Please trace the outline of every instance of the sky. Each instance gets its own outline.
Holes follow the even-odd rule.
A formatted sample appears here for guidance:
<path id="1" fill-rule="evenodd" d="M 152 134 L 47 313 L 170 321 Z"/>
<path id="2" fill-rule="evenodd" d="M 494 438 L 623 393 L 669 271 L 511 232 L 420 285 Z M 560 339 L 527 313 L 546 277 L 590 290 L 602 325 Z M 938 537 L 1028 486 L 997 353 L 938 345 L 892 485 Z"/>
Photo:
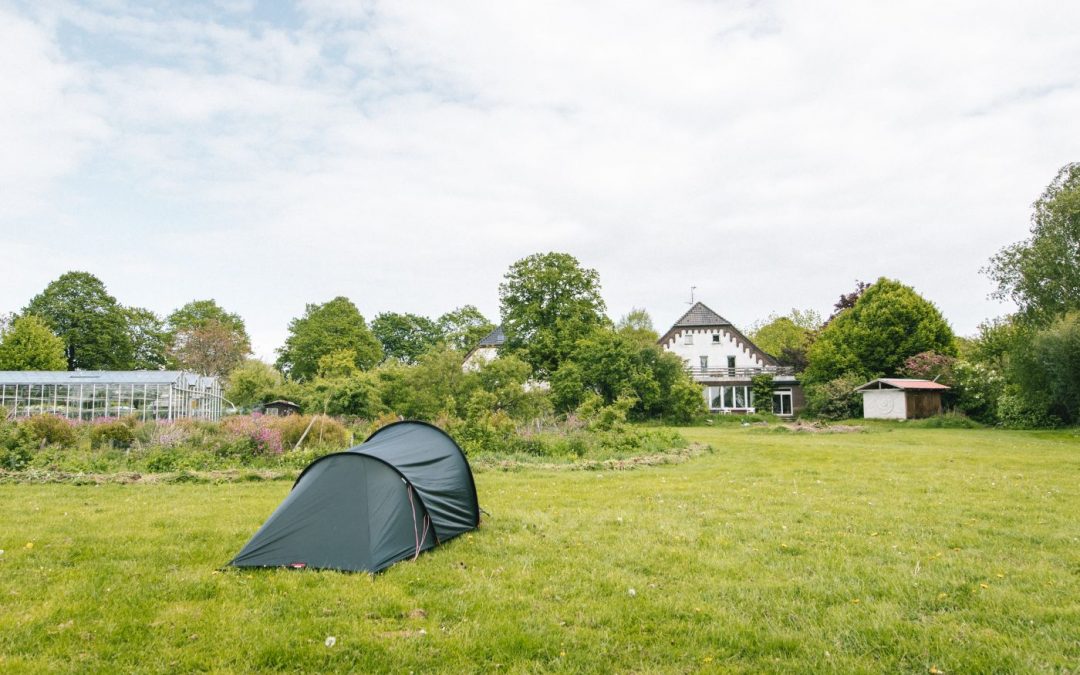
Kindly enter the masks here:
<path id="1" fill-rule="evenodd" d="M 347 295 L 369 320 L 384 310 L 437 316 L 467 303 L 498 320 L 498 286 L 511 263 L 535 252 L 564 251 L 598 272 L 611 318 L 645 307 L 661 333 L 687 309 L 691 295 L 744 329 L 773 313 L 812 308 L 823 314 L 860 279 L 897 278 L 936 304 L 959 335 L 971 335 L 980 322 L 1013 309 L 987 296 L 994 288 L 981 269 L 996 251 L 1028 236 L 1031 205 L 1063 164 L 1080 159 L 1080 2 L 638 2 L 265 2 L 260 0 L 0 2 L 0 313 L 18 311 L 66 270 L 91 271 L 122 304 L 166 314 L 191 300 L 209 298 L 245 318 L 257 357 L 271 360 L 305 305 Z"/>

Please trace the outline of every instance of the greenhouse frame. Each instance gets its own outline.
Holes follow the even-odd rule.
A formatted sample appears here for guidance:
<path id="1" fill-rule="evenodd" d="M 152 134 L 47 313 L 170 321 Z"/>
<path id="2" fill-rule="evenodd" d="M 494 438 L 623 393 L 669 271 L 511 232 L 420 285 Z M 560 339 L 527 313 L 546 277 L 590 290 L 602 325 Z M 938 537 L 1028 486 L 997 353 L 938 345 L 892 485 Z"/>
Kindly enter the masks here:
<path id="1" fill-rule="evenodd" d="M 177 371 L 0 371 L 0 406 L 6 410 L 9 417 L 26 417 L 38 414 L 53 414 L 75 420 L 91 420 L 99 418 L 134 416 L 142 420 L 171 420 L 187 418 L 219 421 L 222 416 L 224 399 L 219 378 Z"/>

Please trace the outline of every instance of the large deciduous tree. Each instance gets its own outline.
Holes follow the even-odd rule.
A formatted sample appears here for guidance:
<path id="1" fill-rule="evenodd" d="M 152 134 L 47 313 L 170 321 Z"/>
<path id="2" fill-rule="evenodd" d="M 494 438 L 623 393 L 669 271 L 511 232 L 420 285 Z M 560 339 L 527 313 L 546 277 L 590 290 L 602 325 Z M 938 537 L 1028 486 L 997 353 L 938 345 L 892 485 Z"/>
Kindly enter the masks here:
<path id="1" fill-rule="evenodd" d="M 125 307 L 124 312 L 132 345 L 132 367 L 136 369 L 149 370 L 161 369 L 166 363 L 169 338 L 164 321 L 155 313 L 148 309 L 136 307 Z"/>
<path id="2" fill-rule="evenodd" d="M 235 332 L 227 326 L 216 321 L 212 320 L 201 325 L 179 331 L 175 335 L 169 351 L 170 360 L 176 367 L 206 375 L 225 376 L 244 360 L 251 351 L 246 342 L 237 341 Z"/>
<path id="3" fill-rule="evenodd" d="M 621 335 L 630 339 L 642 347 L 655 346 L 660 336 L 655 329 L 650 315 L 645 309 L 634 307 L 616 323 L 615 328 Z"/>
<path id="4" fill-rule="evenodd" d="M 69 369 L 104 370 L 119 370 L 131 368 L 133 363 L 133 346 L 124 310 L 99 279 L 86 272 L 73 271 L 64 274 L 47 286 L 42 293 L 33 298 L 22 313 L 38 315 L 65 342 L 65 355 Z"/>
<path id="5" fill-rule="evenodd" d="M 794 367 L 798 371 L 802 371 L 807 366 L 807 352 L 822 324 L 820 316 L 813 310 L 804 310 L 792 309 L 791 314 L 783 316 L 770 315 L 766 321 L 752 328 L 749 336 L 756 346 L 776 358 L 781 365 Z"/>
<path id="6" fill-rule="evenodd" d="M 50 330 L 44 321 L 33 315 L 27 315 L 16 319 L 4 330 L 0 331 L 0 370 L 42 370 L 47 371 L 66 370 L 67 366 L 64 342 Z"/>
<path id="7" fill-rule="evenodd" d="M 376 316 L 371 325 L 371 330 L 381 344 L 385 358 L 397 360 L 407 364 L 414 364 L 420 356 L 434 347 L 441 341 L 442 334 L 436 322 L 426 317 L 409 313 L 383 312 Z"/>
<path id="8" fill-rule="evenodd" d="M 343 350 L 352 350 L 357 369 L 366 370 L 382 360 L 382 347 L 367 325 L 366 321 L 357 308 L 348 298 L 340 296 L 322 304 L 308 304 L 302 317 L 294 318 L 289 324 L 289 335 L 284 346 L 278 350 L 277 367 L 294 380 L 306 380 L 317 374 L 321 357 Z"/>
<path id="9" fill-rule="evenodd" d="M 918 353 L 932 351 L 942 354 L 956 355 L 954 336 L 948 324 L 934 305 L 920 296 L 911 288 L 893 280 L 882 278 L 865 290 L 851 308 L 841 311 L 820 333 L 808 352 L 809 364 L 805 373 L 808 381 L 823 382 L 850 373 L 866 378 L 874 376 L 895 376 L 901 373 L 906 359 Z"/>
<path id="10" fill-rule="evenodd" d="M 459 351 L 466 351 L 474 347 L 495 328 L 495 324 L 491 322 L 473 305 L 464 305 L 443 314 L 437 320 L 438 327 L 443 337 L 443 341 L 450 347 Z"/>
<path id="11" fill-rule="evenodd" d="M 210 375 L 225 376 L 239 365 L 251 352 L 250 340 L 244 322 L 238 314 L 228 312 L 213 299 L 192 301 L 171 313 L 168 318 L 168 349 L 169 363 L 174 367 Z"/>
<path id="12" fill-rule="evenodd" d="M 994 297 L 1011 299 L 1018 305 L 1022 318 L 1038 325 L 1046 326 L 1056 317 L 1080 308 L 1080 163 L 1070 163 L 1063 167 L 1033 206 L 1029 238 L 1004 248 L 993 257 L 985 271 L 997 285 Z"/>
<path id="13" fill-rule="evenodd" d="M 505 281 L 499 287 L 501 317 L 506 338 L 504 350 L 517 354 L 531 366 L 535 377 L 545 378 L 554 373 L 571 352 L 577 340 L 588 335 L 593 328 L 605 323 L 605 305 L 601 295 L 597 271 L 582 267 L 576 258 L 567 253 L 534 254 L 514 263 L 504 277 Z"/>

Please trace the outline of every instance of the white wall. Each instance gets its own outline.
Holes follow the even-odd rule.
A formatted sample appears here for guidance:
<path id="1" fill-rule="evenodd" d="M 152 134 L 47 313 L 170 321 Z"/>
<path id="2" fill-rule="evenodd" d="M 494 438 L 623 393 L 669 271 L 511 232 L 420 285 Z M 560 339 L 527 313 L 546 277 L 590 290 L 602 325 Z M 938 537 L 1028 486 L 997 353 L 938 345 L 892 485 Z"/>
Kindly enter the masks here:
<path id="1" fill-rule="evenodd" d="M 906 398 L 904 390 L 894 389 L 883 389 L 881 390 L 868 390 L 863 392 L 864 418 L 869 419 L 906 419 Z"/>
<path id="2" fill-rule="evenodd" d="M 728 368 L 728 356 L 735 356 L 735 368 L 760 368 L 766 365 L 763 360 L 753 353 L 744 342 L 740 341 L 735 334 L 721 328 L 709 328 L 707 329 L 685 329 L 663 344 L 663 348 L 676 354 L 694 369 L 700 368 L 700 356 L 708 356 L 708 368 Z M 692 334 L 693 344 L 689 345 L 685 344 L 686 333 Z M 713 342 L 713 335 L 720 335 L 719 342 Z"/>
<path id="3" fill-rule="evenodd" d="M 477 370 L 483 365 L 493 360 L 498 357 L 498 348 L 494 346 L 482 346 L 473 350 L 463 364 L 463 370 L 467 372 Z"/>

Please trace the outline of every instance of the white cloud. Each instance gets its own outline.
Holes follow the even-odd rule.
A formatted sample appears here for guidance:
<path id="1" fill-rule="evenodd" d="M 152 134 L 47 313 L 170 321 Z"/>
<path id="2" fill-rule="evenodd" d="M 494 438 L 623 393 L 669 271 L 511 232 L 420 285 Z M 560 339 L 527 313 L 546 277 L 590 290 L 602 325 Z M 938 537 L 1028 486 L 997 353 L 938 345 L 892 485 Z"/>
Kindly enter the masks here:
<path id="1" fill-rule="evenodd" d="M 1029 205 L 1061 164 L 1077 159 L 1080 45 L 1071 32 L 1080 10 L 1051 3 L 1010 8 L 834 3 L 405 3 L 365 4 L 304 2 L 296 27 L 247 21 L 243 2 L 214 17 L 181 16 L 173 8 L 69 6 L 0 23 L 18 64 L 0 86 L 12 88 L 19 105 L 0 105 L 0 137 L 34 162 L 0 159 L 0 201 L 17 194 L 20 211 L 50 214 L 51 235 L 20 231 L 11 238 L 33 254 L 11 261 L 26 299 L 57 273 L 57 259 L 102 273 L 121 300 L 166 311 L 194 297 L 214 296 L 247 318 L 259 352 L 269 355 L 304 304 L 346 293 L 370 316 L 388 309 L 436 314 L 467 302 L 495 315 L 497 284 L 511 261 L 538 250 L 566 250 L 599 269 L 612 315 L 645 305 L 661 325 L 680 315 L 691 284 L 712 307 L 741 325 L 793 306 L 826 309 L 859 278 L 897 277 L 938 303 L 960 331 L 999 311 L 978 269 L 998 247 L 1023 237 Z M 0 228 L 15 233 L 14 208 L 3 201 Z"/>

